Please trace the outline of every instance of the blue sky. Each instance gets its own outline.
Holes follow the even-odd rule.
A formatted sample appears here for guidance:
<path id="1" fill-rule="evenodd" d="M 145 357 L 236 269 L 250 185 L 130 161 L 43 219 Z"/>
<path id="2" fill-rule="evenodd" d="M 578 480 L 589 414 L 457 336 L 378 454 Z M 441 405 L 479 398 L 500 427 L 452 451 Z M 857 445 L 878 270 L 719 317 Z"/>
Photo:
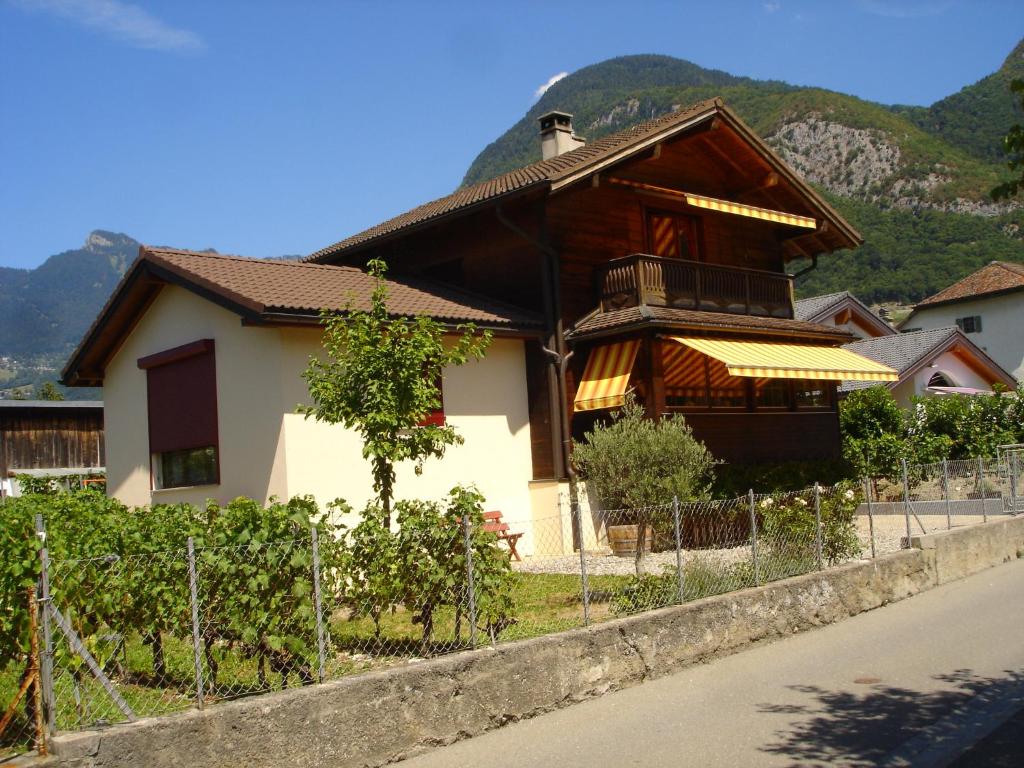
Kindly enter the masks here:
<path id="1" fill-rule="evenodd" d="M 929 104 L 993 72 L 1024 33 L 1024 2 L 972 0 L 770 0 L 699 2 L 413 2 L 211 1 L 133 2 L 126 0 L 0 0 L 0 266 L 32 267 L 54 253 L 78 246 L 92 228 L 119 230 L 145 242 L 263 256 L 306 253 L 455 188 L 474 156 L 528 110 L 539 87 L 555 75 L 622 54 L 663 53 L 742 75 L 831 88 L 885 103 Z"/>

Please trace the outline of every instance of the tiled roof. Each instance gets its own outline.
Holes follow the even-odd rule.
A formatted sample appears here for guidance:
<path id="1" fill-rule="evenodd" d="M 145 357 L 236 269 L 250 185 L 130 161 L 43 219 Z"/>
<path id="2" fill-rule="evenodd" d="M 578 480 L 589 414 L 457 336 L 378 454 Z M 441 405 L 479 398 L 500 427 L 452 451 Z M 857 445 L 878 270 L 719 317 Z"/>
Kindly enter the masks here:
<path id="1" fill-rule="evenodd" d="M 328 256 L 368 241 L 473 205 L 534 186 L 558 181 L 625 148 L 676 124 L 721 108 L 722 102 L 718 99 L 709 99 L 680 110 L 636 125 L 560 155 L 528 165 L 483 182 L 460 189 L 449 195 L 422 205 L 307 256 L 308 261 L 318 261 Z"/>
<path id="2" fill-rule="evenodd" d="M 368 309 L 375 281 L 367 273 L 352 267 L 313 264 L 282 260 L 265 260 L 144 246 L 140 251 L 140 259 L 161 267 L 254 313 L 316 314 L 321 310 Z M 442 321 L 471 322 L 487 326 L 541 326 L 542 320 L 531 312 L 445 286 L 428 282 L 390 277 L 387 281 L 389 310 L 395 316 L 428 315 Z"/>
<path id="3" fill-rule="evenodd" d="M 915 309 L 946 303 L 965 300 L 991 294 L 1020 289 L 1024 289 L 1024 264 L 996 261 L 992 261 L 987 265 L 965 277 L 952 285 L 918 303 Z"/>
<path id="4" fill-rule="evenodd" d="M 840 303 L 842 300 L 851 295 L 848 291 L 834 293 L 802 299 L 795 302 L 794 309 L 795 318 L 802 320 L 808 320 L 825 312 L 831 307 Z"/>
<path id="5" fill-rule="evenodd" d="M 832 340 L 849 339 L 850 335 L 834 327 L 793 319 L 763 317 L 661 307 L 645 306 L 628 308 L 606 312 L 596 312 L 584 318 L 572 328 L 568 335 L 575 338 L 594 335 L 602 332 L 639 324 L 653 324 L 702 326 L 714 329 L 742 331 L 773 332 L 826 337 Z"/>
<path id="6" fill-rule="evenodd" d="M 846 349 L 893 368 L 902 374 L 926 357 L 932 354 L 936 347 L 958 334 L 958 328 L 954 326 L 935 329 L 916 331 L 860 340 L 844 345 Z M 872 386 L 876 382 L 864 381 L 850 381 L 842 383 L 840 390 L 847 391 Z"/>

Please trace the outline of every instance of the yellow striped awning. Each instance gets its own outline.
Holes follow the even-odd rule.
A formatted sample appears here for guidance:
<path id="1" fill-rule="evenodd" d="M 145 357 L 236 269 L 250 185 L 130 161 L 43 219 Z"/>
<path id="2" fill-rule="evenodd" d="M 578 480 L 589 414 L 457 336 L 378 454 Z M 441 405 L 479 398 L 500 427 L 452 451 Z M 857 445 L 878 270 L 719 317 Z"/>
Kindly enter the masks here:
<path id="1" fill-rule="evenodd" d="M 747 377 L 828 380 L 896 381 L 900 378 L 896 370 L 842 348 L 766 342 L 739 341 L 681 337 L 669 337 L 674 341 L 724 363 L 730 375 Z"/>
<path id="2" fill-rule="evenodd" d="M 639 345 L 639 340 L 630 340 L 597 347 L 592 350 L 574 401 L 575 411 L 584 411 L 621 406 L 624 402 L 625 394 Z"/>
<path id="3" fill-rule="evenodd" d="M 814 218 L 722 200 L 714 198 L 692 194 L 687 192 L 684 197 L 689 205 L 710 210 L 764 220 L 803 228 L 816 229 L 817 225 Z"/>

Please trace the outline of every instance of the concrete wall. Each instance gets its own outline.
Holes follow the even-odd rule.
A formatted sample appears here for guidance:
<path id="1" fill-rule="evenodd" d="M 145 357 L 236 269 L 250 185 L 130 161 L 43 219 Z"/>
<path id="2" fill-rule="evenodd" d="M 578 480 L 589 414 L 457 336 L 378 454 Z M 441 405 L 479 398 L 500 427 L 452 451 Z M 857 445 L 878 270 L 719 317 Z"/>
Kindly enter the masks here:
<path id="1" fill-rule="evenodd" d="M 305 688 L 217 705 L 207 709 L 57 738 L 54 747 L 57 757 L 32 764 L 93 768 L 127 765 L 150 766 L 376 766 L 525 718 L 649 679 L 763 641 L 830 623 L 918 593 L 936 585 L 1024 555 L 1024 519 L 1020 517 L 913 539 L 914 549 L 737 592 L 563 633 L 449 656 Z"/>
<path id="2" fill-rule="evenodd" d="M 104 387 L 109 492 L 131 506 L 167 502 L 201 503 L 209 497 L 224 502 L 243 494 L 263 501 L 311 493 L 322 506 L 341 496 L 359 510 L 373 494 L 369 466 L 361 454 L 361 443 L 354 432 L 304 419 L 295 409 L 309 400 L 301 374 L 310 356 L 320 350 L 318 329 L 243 327 L 238 316 L 183 289 L 165 287 L 108 366 Z M 532 474 L 524 347 L 519 339 L 495 339 L 484 360 L 447 370 L 442 380 L 447 419 L 466 441 L 450 449 L 443 460 L 428 460 L 420 477 L 411 464 L 398 465 L 397 497 L 440 499 L 457 483 L 475 483 L 486 498 L 488 509 L 501 509 L 511 525 L 528 526 L 533 514 L 529 484 Z M 221 484 L 185 489 L 151 490 L 149 462 L 145 372 L 137 368 L 137 358 L 203 338 L 215 339 Z"/>
<path id="3" fill-rule="evenodd" d="M 1017 292 L 1010 294 L 917 310 L 906 324 L 907 328 L 930 329 L 953 326 L 957 318 L 976 315 L 982 318 L 982 332 L 969 334 L 969 338 L 1005 369 L 1016 377 L 1018 381 L 1024 381 L 1024 336 L 1020 333 L 1024 325 L 1024 294 Z"/>

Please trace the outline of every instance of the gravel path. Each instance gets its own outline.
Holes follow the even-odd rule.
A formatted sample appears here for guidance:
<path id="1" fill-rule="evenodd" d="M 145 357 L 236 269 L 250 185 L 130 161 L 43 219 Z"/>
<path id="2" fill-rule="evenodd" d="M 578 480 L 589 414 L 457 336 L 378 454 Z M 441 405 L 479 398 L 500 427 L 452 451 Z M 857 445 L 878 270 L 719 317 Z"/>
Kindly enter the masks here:
<path id="1" fill-rule="evenodd" d="M 901 509 L 900 514 L 874 514 L 875 552 L 879 555 L 900 550 L 906 534 L 906 521 Z M 513 562 L 514 571 L 522 573 L 580 574 L 580 559 L 578 553 L 559 556 L 526 556 L 522 562 Z M 588 575 L 603 576 L 608 575 L 629 576 L 636 573 L 633 557 L 616 557 L 607 548 L 587 553 L 586 564 Z M 684 564 L 696 558 L 706 561 L 713 558 L 723 567 L 750 559 L 750 549 L 747 545 L 723 549 L 684 550 L 682 554 Z M 947 529 L 947 520 L 944 511 L 940 514 L 930 510 L 911 517 L 911 536 L 926 533 L 936 533 Z M 664 567 L 675 568 L 677 555 L 674 550 L 648 554 L 646 561 L 646 572 L 654 574 L 660 573 Z M 857 534 L 862 546 L 861 557 L 871 557 L 869 518 L 865 513 L 856 517 Z M 983 522 L 983 515 L 954 514 L 951 525 L 955 528 Z M 996 516 L 990 514 L 989 520 Z"/>

